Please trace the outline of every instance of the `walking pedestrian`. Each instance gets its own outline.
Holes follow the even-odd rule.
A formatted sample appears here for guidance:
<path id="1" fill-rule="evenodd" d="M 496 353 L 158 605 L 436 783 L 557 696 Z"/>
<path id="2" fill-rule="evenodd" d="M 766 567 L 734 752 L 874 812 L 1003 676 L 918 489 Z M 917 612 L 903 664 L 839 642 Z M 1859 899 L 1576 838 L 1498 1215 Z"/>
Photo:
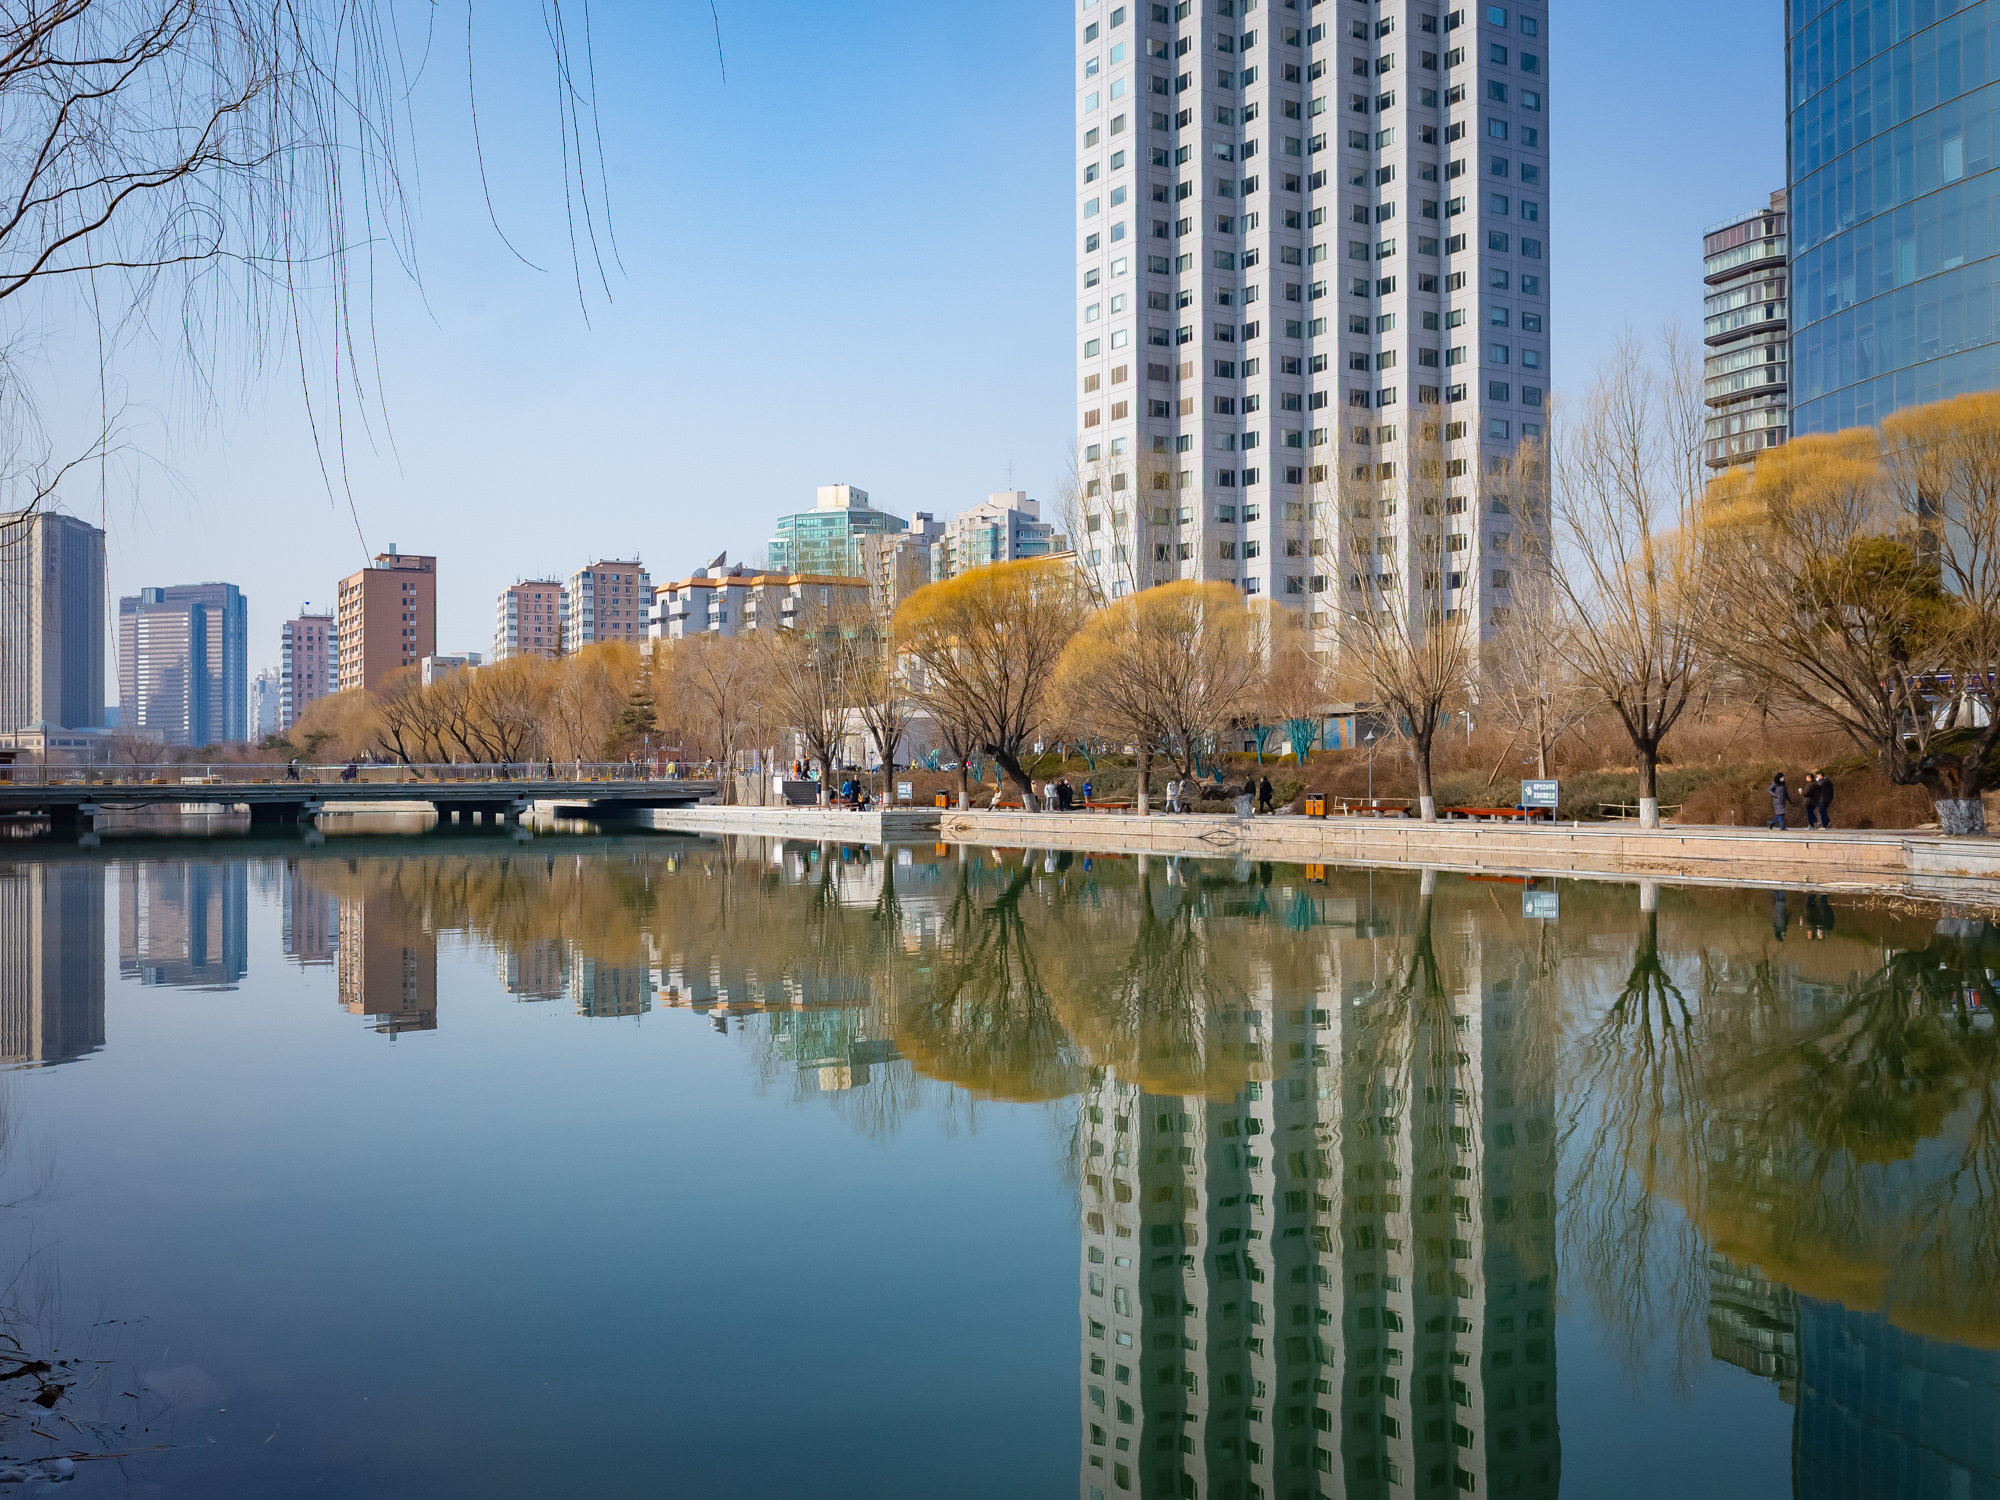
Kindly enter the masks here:
<path id="1" fill-rule="evenodd" d="M 1771 800 L 1772 816 L 1765 826 L 1786 832 L 1786 816 L 1791 795 L 1782 771 L 1777 773 L 1767 789 Z"/>
<path id="2" fill-rule="evenodd" d="M 1262 814 L 1273 814 L 1273 788 L 1267 776 L 1260 777 L 1257 789 L 1257 811 Z"/>
<path id="3" fill-rule="evenodd" d="M 1817 773 L 1816 790 L 1819 825 L 1822 830 L 1831 828 L 1831 808 L 1834 798 L 1835 788 L 1831 778 L 1822 771 Z"/>
<path id="4" fill-rule="evenodd" d="M 298 758 L 294 757 L 287 764 L 286 781 L 297 782 L 301 780 L 299 768 L 300 764 Z"/>
<path id="5" fill-rule="evenodd" d="M 1087 778 L 1082 786 L 1082 798 L 1086 809 L 1094 796 L 1093 782 Z"/>
<path id="6" fill-rule="evenodd" d="M 1165 811 L 1171 814 L 1179 811 L 1178 800 L 1180 785 L 1178 780 L 1170 778 L 1166 784 L 1166 798 Z"/>

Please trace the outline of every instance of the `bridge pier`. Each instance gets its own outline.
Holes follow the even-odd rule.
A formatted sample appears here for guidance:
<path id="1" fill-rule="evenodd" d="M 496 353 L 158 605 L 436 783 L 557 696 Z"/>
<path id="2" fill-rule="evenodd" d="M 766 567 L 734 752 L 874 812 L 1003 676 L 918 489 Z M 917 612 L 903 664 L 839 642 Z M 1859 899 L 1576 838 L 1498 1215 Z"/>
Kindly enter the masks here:
<path id="1" fill-rule="evenodd" d="M 82 802 L 50 805 L 46 810 L 46 816 L 52 828 L 67 831 L 76 829 L 88 834 L 95 831 L 97 818 L 102 814 L 103 808 L 97 803 Z"/>
<path id="2" fill-rule="evenodd" d="M 286 825 L 310 822 L 323 808 L 323 804 L 316 800 L 275 802 L 257 801 L 250 804 L 250 820 L 253 827 Z"/>

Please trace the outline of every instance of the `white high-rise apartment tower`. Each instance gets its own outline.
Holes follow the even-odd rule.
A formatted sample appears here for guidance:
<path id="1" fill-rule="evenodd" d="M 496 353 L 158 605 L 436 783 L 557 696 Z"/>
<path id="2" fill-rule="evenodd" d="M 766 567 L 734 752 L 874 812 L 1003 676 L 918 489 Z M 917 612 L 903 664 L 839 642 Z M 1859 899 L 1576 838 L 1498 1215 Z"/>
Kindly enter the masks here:
<path id="1" fill-rule="evenodd" d="M 1080 0 L 1077 16 L 1079 425 L 1082 527 L 1075 544 L 1108 594 L 1175 578 L 1218 579 L 1295 606 L 1362 582 L 1337 567 L 1325 512 L 1343 475 L 1392 476 L 1384 502 L 1406 482 L 1420 425 L 1442 428 L 1428 451 L 1448 477 L 1446 609 L 1476 611 L 1483 628 L 1505 595 L 1515 520 L 1481 499 L 1479 476 L 1542 430 L 1549 373 L 1547 7 L 1349 0 Z M 1374 543 L 1398 559 L 1371 576 L 1436 577 L 1414 558 L 1409 504 Z"/>

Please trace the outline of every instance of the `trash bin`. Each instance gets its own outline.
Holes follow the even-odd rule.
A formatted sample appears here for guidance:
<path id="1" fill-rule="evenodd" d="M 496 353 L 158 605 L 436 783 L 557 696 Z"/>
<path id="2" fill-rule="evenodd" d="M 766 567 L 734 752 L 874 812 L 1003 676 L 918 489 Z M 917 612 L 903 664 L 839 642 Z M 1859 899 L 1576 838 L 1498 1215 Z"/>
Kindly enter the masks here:
<path id="1" fill-rule="evenodd" d="M 1327 818 L 1327 801 L 1325 796 L 1321 794 L 1309 794 L 1305 799 L 1305 815 L 1314 818 Z"/>
<path id="2" fill-rule="evenodd" d="M 935 807 L 942 809 L 949 807 L 948 794 L 942 791 L 935 793 Z"/>

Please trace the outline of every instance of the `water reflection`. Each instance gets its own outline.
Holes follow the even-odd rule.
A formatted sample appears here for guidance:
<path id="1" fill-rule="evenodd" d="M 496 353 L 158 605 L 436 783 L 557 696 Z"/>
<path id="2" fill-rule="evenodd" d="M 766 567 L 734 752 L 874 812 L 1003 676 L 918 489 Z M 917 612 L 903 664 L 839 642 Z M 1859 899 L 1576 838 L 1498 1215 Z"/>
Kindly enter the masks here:
<path id="1" fill-rule="evenodd" d="M 102 871 L 84 864 L 0 863 L 0 1066 L 46 1066 L 76 1060 L 105 1044 L 105 982 L 104 965 L 105 889 Z"/>
<path id="2" fill-rule="evenodd" d="M 125 862 L 117 870 L 119 917 L 119 965 L 121 976 L 149 985 L 191 989 L 233 989 L 247 973 L 249 868 L 241 859 Z"/>
<path id="3" fill-rule="evenodd" d="M 1078 1476 L 1081 1498 L 1196 1496 L 1241 1500 L 1448 1494 L 1555 1497 L 1563 1479 L 1555 1321 L 1585 1322 L 1641 1400 L 1650 1381 L 1678 1390 L 1725 1365 L 1763 1381 L 1792 1409 L 1797 1492 L 1960 1495 L 2000 1492 L 2000 1041 L 1992 1024 L 2000 940 L 1983 921 L 1784 893 L 1565 886 L 1559 920 L 1529 920 L 1517 883 L 937 845 L 903 849 L 657 839 L 552 853 L 537 845 L 365 844 L 259 862 L 137 861 L 117 865 L 120 974 L 142 982 L 211 987 L 245 973 L 244 891 L 278 905 L 287 960 L 332 969 L 339 1005 L 392 1039 L 438 1028 L 440 954 L 468 949 L 513 1002 L 563 1005 L 584 1020 L 655 1026 L 655 1011 L 693 1011 L 796 1097 L 884 1138 L 925 1108 L 970 1120 L 992 1100 L 1047 1108 L 1077 1210 Z M 104 933 L 104 867 L 81 860 L 0 866 L 0 1002 L 8 1062 L 57 1061 L 103 1044 L 103 977 L 83 957 Z"/>

